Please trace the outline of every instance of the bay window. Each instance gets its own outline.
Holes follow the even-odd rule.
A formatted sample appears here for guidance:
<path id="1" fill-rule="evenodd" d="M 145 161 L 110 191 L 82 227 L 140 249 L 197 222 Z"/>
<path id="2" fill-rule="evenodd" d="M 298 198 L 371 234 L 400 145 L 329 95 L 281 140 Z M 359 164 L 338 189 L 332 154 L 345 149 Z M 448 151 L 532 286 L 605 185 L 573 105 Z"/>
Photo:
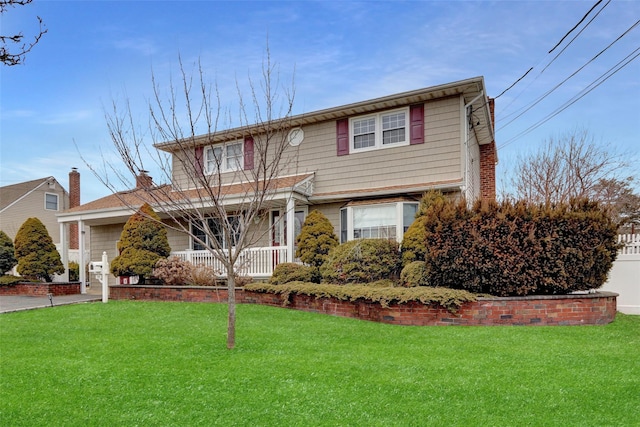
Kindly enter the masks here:
<path id="1" fill-rule="evenodd" d="M 401 241 L 403 235 L 414 220 L 418 207 L 418 202 L 395 202 L 393 203 L 384 203 L 365 205 L 348 206 L 342 209 L 340 216 L 341 243 L 354 239 L 373 238 L 380 238 Z"/>

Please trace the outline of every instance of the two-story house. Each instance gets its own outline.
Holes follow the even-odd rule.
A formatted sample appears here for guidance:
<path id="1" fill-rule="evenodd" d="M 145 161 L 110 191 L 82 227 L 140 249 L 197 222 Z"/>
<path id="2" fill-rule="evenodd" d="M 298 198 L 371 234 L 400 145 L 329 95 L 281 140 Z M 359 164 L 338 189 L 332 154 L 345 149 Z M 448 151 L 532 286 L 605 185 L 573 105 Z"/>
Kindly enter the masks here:
<path id="1" fill-rule="evenodd" d="M 65 189 L 53 176 L 0 187 L 0 229 L 6 233 L 13 241 L 19 229 L 28 218 L 36 217 L 43 223 L 57 248 L 61 248 L 60 229 L 56 215 L 69 208 L 69 195 Z"/>
<path id="2" fill-rule="evenodd" d="M 328 217 L 341 241 L 363 238 L 387 238 L 401 241 L 404 232 L 413 221 L 420 198 L 425 191 L 436 189 L 452 195 L 463 195 L 469 200 L 495 197 L 495 168 L 497 157 L 494 135 L 493 100 L 487 96 L 483 77 L 469 79 L 303 114 L 287 118 L 285 132 L 291 154 L 295 152 L 295 161 L 273 181 L 275 186 L 263 217 L 267 231 L 251 251 L 256 251 L 255 259 L 270 260 L 247 267 L 246 274 L 257 277 L 269 277 L 276 263 L 294 260 L 294 239 L 308 211 L 316 208 Z M 145 191 L 166 190 L 168 185 L 183 196 L 190 186 L 196 195 L 199 180 L 190 179 L 194 173 L 213 174 L 228 178 L 221 187 L 230 217 L 237 211 L 239 198 L 248 190 L 242 186 L 242 172 L 258 166 L 256 147 L 262 129 L 257 125 L 227 130 L 193 139 L 186 151 L 185 145 L 170 141 L 155 146 L 173 157 L 172 183 L 156 188 L 145 172 L 137 177 L 137 188 L 97 200 L 66 211 L 58 216 L 60 223 L 77 223 L 81 229 L 91 225 L 91 260 L 99 261 L 104 250 L 110 259 L 116 256 L 116 245 L 125 222 L 141 202 L 138 196 Z M 208 256 L 199 243 L 186 234 L 169 229 L 169 241 L 174 253 L 186 259 L 204 262 Z M 196 167 L 186 167 L 185 156 L 196 162 Z"/>

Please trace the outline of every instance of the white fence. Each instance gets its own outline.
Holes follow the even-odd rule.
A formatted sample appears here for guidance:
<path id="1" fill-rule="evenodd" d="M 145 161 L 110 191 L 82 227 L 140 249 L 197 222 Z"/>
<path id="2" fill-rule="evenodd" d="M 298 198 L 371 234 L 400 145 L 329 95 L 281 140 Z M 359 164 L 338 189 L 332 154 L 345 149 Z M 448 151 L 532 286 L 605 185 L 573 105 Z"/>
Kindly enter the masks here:
<path id="1" fill-rule="evenodd" d="M 619 252 L 616 260 L 610 272 L 608 281 L 603 285 L 602 290 L 615 292 L 619 294 L 617 301 L 617 310 L 623 313 L 640 315 L 640 234 L 628 234 L 626 235 L 620 235 L 618 241 L 625 245 Z"/>
<path id="2" fill-rule="evenodd" d="M 271 276 L 276 265 L 287 260 L 287 250 L 286 246 L 275 246 L 269 247 L 248 248 L 244 250 L 236 264 L 237 271 L 240 275 L 252 277 L 260 277 L 265 278 Z M 212 267 L 215 271 L 220 272 L 220 277 L 226 277 L 224 265 L 207 250 L 187 250 L 185 251 L 175 251 L 170 254 L 177 256 L 183 260 L 188 261 L 194 265 L 204 265 Z"/>

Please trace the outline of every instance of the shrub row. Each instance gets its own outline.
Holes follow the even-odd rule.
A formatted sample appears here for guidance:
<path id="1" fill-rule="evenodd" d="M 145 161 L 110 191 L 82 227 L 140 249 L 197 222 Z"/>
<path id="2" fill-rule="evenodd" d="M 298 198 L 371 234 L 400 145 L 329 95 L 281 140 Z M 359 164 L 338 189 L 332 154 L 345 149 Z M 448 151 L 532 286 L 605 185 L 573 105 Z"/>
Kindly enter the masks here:
<path id="1" fill-rule="evenodd" d="M 426 263 L 430 282 L 443 286 L 499 296 L 538 294 L 564 294 L 576 291 L 599 288 L 606 281 L 607 275 L 617 254 L 616 226 L 607 214 L 596 203 L 585 200 L 574 200 L 568 204 L 549 206 L 534 205 L 523 202 L 478 202 L 469 210 L 463 201 L 440 200 L 430 205 L 424 212 Z"/>
<path id="2" fill-rule="evenodd" d="M 382 307 L 387 307 L 391 303 L 405 303 L 411 301 L 418 301 L 424 304 L 436 304 L 446 308 L 453 313 L 464 303 L 476 301 L 476 295 L 463 290 L 432 287 L 410 288 L 392 287 L 386 286 L 382 287 L 365 285 L 353 285 L 337 286 L 333 284 L 316 284 L 300 282 L 291 282 L 283 285 L 276 285 L 260 283 L 246 285 L 244 289 L 252 291 L 278 294 L 282 296 L 283 305 L 288 305 L 291 294 L 301 294 L 313 296 L 317 298 L 326 298 L 330 297 L 342 300 L 356 301 L 362 299 L 380 303 Z"/>

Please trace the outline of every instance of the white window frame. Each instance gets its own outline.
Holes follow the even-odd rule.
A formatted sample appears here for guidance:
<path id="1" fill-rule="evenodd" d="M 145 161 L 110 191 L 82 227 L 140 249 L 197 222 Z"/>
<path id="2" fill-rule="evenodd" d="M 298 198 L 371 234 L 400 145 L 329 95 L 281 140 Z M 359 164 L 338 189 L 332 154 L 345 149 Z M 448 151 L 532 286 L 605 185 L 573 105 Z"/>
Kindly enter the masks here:
<path id="1" fill-rule="evenodd" d="M 204 152 L 204 156 L 205 174 L 211 174 L 218 173 L 218 167 L 220 168 L 219 173 L 241 171 L 244 167 L 244 141 L 240 140 L 222 144 L 218 144 L 205 147 Z M 233 146 L 240 146 L 239 154 L 235 156 L 231 156 L 232 152 L 229 148 Z M 221 158 L 216 160 L 214 152 L 217 150 L 221 150 Z M 214 155 L 214 159 L 210 159 L 211 155 Z M 234 162 L 233 159 L 237 159 Z"/>
<path id="2" fill-rule="evenodd" d="M 52 211 L 58 211 L 59 209 L 59 195 L 55 193 L 45 193 L 44 202 L 44 206 L 45 210 Z M 48 204 L 47 197 L 51 196 L 55 197 L 55 205 L 56 205 L 55 209 L 49 209 Z"/>
<path id="3" fill-rule="evenodd" d="M 354 209 L 377 208 L 387 206 L 394 206 L 395 210 L 395 240 L 401 243 L 406 230 L 414 220 L 412 218 L 411 223 L 406 224 L 404 218 L 404 206 L 408 204 L 415 205 L 416 213 L 419 206 L 419 202 L 405 201 L 399 201 L 401 202 L 384 203 L 350 206 L 345 207 L 341 209 L 340 216 L 341 221 L 340 228 L 341 233 L 340 238 L 342 244 L 346 241 L 356 240 L 354 230 L 355 225 L 354 216 Z M 346 228 L 344 222 L 345 218 L 346 220 Z"/>
<path id="4" fill-rule="evenodd" d="M 197 245 L 201 245 L 192 235 L 190 238 L 190 248 L 193 250 L 206 250 L 204 249 L 195 249 Z M 227 220 L 231 222 L 236 221 L 240 221 L 239 214 L 233 215 L 227 215 Z M 206 246 L 211 247 L 210 240 L 210 236 L 205 232 L 203 236 L 205 240 Z M 227 240 L 225 235 L 221 235 L 221 242 L 223 246 L 223 249 L 229 249 L 226 244 Z M 215 217 L 207 217 L 206 221 L 220 222 L 221 220 Z M 195 222 L 196 221 L 192 220 L 190 225 L 192 233 L 194 232 Z M 227 231 L 223 228 L 221 230 L 224 234 Z M 240 233 L 240 230 L 237 230 L 238 234 Z M 237 240 L 238 236 L 237 237 L 233 240 Z M 202 221 L 198 221 L 199 223 Z"/>
<path id="5" fill-rule="evenodd" d="M 374 114 L 353 117 L 349 119 L 349 136 L 350 152 L 354 153 L 410 145 L 410 111 L 408 107 L 399 109 L 385 111 Z M 361 134 L 356 135 L 356 124 L 366 120 L 374 120 L 374 145 L 366 147 L 356 148 L 355 138 Z M 404 127 L 404 139 L 396 142 L 384 144 L 383 137 L 386 130 L 400 129 Z M 404 114 L 404 126 L 390 129 L 383 129 L 384 118 L 399 114 Z"/>

